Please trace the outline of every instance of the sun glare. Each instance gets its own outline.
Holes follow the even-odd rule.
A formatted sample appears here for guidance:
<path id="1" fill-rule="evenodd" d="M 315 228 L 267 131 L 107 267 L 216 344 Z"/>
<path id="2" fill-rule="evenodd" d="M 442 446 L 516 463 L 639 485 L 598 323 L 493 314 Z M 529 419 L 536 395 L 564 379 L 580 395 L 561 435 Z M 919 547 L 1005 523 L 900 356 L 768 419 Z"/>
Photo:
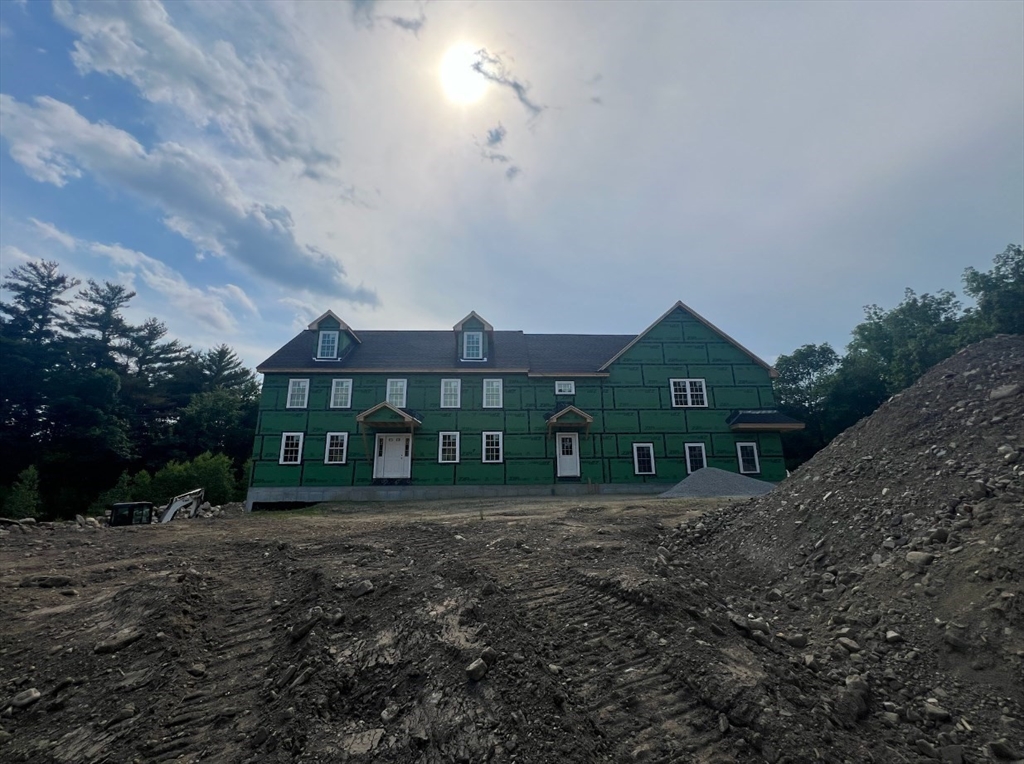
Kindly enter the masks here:
<path id="1" fill-rule="evenodd" d="M 448 49 L 441 62 L 439 72 L 442 87 L 448 99 L 457 104 L 468 104 L 476 102 L 482 98 L 488 87 L 487 79 L 472 67 L 480 60 L 478 53 L 480 48 L 469 43 L 460 43 Z"/>

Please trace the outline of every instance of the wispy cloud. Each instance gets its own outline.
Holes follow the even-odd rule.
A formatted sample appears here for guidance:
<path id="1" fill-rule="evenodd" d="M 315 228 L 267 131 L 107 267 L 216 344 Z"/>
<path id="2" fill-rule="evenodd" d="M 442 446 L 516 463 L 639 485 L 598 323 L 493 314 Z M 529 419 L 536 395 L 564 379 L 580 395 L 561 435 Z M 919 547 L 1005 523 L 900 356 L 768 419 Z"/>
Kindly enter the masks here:
<path id="1" fill-rule="evenodd" d="M 518 101 L 536 118 L 546 107 L 538 104 L 528 96 L 530 85 L 519 80 L 511 74 L 500 54 L 491 53 L 484 48 L 477 52 L 478 60 L 472 64 L 472 68 L 492 83 L 510 89 L 515 95 Z"/>
<path id="2" fill-rule="evenodd" d="M 509 164 L 504 173 L 506 179 L 511 181 L 522 172 L 520 168 L 512 163 L 512 159 L 508 154 L 495 150 L 502 145 L 507 135 L 507 129 L 500 123 L 495 127 L 488 130 L 484 145 L 477 144 L 480 149 L 482 157 L 488 161 L 503 164 Z"/>
<path id="3" fill-rule="evenodd" d="M 61 186 L 89 171 L 102 181 L 133 194 L 165 211 L 165 224 L 204 251 L 230 257 L 277 284 L 360 303 L 376 304 L 377 296 L 365 287 L 351 285 L 339 260 L 321 251 L 297 242 L 291 212 L 285 207 L 249 200 L 221 165 L 176 143 L 161 143 L 148 150 L 130 134 L 105 123 L 90 122 L 69 105 L 48 97 L 37 97 L 31 105 L 0 93 L 0 134 L 7 140 L 11 156 L 35 180 Z"/>
<path id="4" fill-rule="evenodd" d="M 35 218 L 30 218 L 30 221 L 45 238 L 56 241 L 66 249 L 70 250 L 76 248 L 76 239 L 69 234 L 60 230 L 53 224 L 41 221 Z"/>
<path id="5" fill-rule="evenodd" d="M 426 23 L 426 16 L 421 8 L 417 17 L 401 16 L 393 14 L 378 13 L 381 5 L 377 0 L 350 0 L 352 8 L 352 20 L 357 25 L 368 29 L 374 27 L 376 22 L 381 21 L 388 23 L 402 30 L 407 31 L 418 37 L 419 33 Z"/>
<path id="6" fill-rule="evenodd" d="M 318 145 L 302 104 L 295 100 L 308 90 L 283 59 L 258 56 L 242 59 L 232 44 L 221 39 L 205 46 L 185 36 L 176 28 L 163 5 L 155 0 L 134 0 L 130 3 L 97 1 L 75 6 L 68 0 L 54 0 L 55 19 L 77 35 L 71 57 L 80 73 L 96 72 L 123 78 L 133 84 L 144 98 L 153 103 L 168 104 L 180 110 L 193 124 L 202 128 L 215 127 L 220 134 L 246 152 L 278 161 L 296 160 L 302 164 L 305 172 L 318 178 L 337 167 L 339 161 L 331 150 Z"/>

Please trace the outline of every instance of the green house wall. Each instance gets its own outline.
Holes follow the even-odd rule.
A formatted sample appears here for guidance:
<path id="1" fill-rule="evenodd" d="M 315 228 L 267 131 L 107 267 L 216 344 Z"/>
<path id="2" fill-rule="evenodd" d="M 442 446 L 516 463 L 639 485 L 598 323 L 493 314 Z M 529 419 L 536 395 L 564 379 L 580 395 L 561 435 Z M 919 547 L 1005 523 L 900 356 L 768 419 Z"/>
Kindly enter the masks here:
<path id="1" fill-rule="evenodd" d="M 750 476 L 774 482 L 786 477 L 780 435 L 774 432 L 733 433 L 725 422 L 733 409 L 773 407 L 775 402 L 768 370 L 685 311 L 677 307 L 610 366 L 606 377 L 556 377 L 576 382 L 574 396 L 554 395 L 556 378 L 484 373 L 362 374 L 345 372 L 265 374 L 253 454 L 251 486 L 371 486 L 374 433 L 361 434 L 355 416 L 386 399 L 387 378 L 407 378 L 407 409 L 423 422 L 414 433 L 410 484 L 420 485 L 543 485 L 571 479 L 555 477 L 555 440 L 548 430 L 547 415 L 569 403 L 594 417 L 589 430 L 565 429 L 579 433 L 581 483 L 674 483 L 686 477 L 684 443 L 704 443 L 708 466 L 738 472 L 737 442 L 756 442 L 761 472 Z M 672 408 L 670 378 L 704 378 L 708 397 L 708 408 Z M 301 465 L 278 464 L 282 432 L 305 432 Z M 347 464 L 323 464 L 327 432 L 349 432 Z M 438 432 L 460 431 L 460 463 L 438 464 Z M 483 431 L 503 431 L 504 464 L 482 463 Z M 656 475 L 634 475 L 633 443 L 653 443 Z M 310 389 L 307 409 L 286 409 L 288 381 L 294 378 L 309 378 Z M 348 409 L 328 409 L 333 378 L 352 378 L 352 406 Z M 483 378 L 503 379 L 503 409 L 482 409 Z M 460 409 L 440 408 L 441 379 L 457 377 L 462 380 Z"/>

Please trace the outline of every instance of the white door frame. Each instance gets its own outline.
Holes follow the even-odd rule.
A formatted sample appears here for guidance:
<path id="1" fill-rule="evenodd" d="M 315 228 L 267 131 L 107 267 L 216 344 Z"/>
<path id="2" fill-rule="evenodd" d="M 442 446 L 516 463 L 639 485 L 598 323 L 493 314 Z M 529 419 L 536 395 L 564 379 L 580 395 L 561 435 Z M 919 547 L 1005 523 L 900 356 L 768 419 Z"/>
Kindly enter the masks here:
<path id="1" fill-rule="evenodd" d="M 373 479 L 408 479 L 411 475 L 412 443 L 412 433 L 407 432 L 377 433 L 375 438 L 373 475 Z M 398 475 L 384 475 L 385 458 L 388 446 L 386 441 L 387 437 L 400 438 L 394 446 L 395 448 L 406 447 L 408 454 L 404 456 L 404 474 Z M 408 438 L 406 442 L 402 442 L 402 438 Z"/>
<path id="2" fill-rule="evenodd" d="M 555 432 L 556 448 L 556 473 L 557 477 L 580 477 L 580 459 L 579 440 L 578 433 L 572 432 Z M 563 471 L 562 438 L 571 438 L 573 445 L 573 451 L 574 467 L 569 464 L 569 468 Z"/>

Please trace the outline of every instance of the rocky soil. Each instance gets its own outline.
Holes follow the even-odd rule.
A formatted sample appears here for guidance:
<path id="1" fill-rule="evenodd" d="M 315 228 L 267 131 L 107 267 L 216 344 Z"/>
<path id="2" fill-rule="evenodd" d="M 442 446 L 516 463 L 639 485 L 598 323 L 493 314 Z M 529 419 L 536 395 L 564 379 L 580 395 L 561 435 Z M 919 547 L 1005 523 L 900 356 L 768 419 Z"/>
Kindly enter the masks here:
<path id="1" fill-rule="evenodd" d="M 990 339 L 952 358 L 843 436 L 770 494 L 727 506 L 694 499 L 537 500 L 349 506 L 310 512 L 244 514 L 231 509 L 161 526 L 116 528 L 83 523 L 7 525 L 0 530 L 0 760 L 35 762 L 690 762 L 712 764 L 759 762 L 987 762 L 1020 760 L 1024 734 L 1021 562 L 1024 557 L 1024 337 Z"/>

